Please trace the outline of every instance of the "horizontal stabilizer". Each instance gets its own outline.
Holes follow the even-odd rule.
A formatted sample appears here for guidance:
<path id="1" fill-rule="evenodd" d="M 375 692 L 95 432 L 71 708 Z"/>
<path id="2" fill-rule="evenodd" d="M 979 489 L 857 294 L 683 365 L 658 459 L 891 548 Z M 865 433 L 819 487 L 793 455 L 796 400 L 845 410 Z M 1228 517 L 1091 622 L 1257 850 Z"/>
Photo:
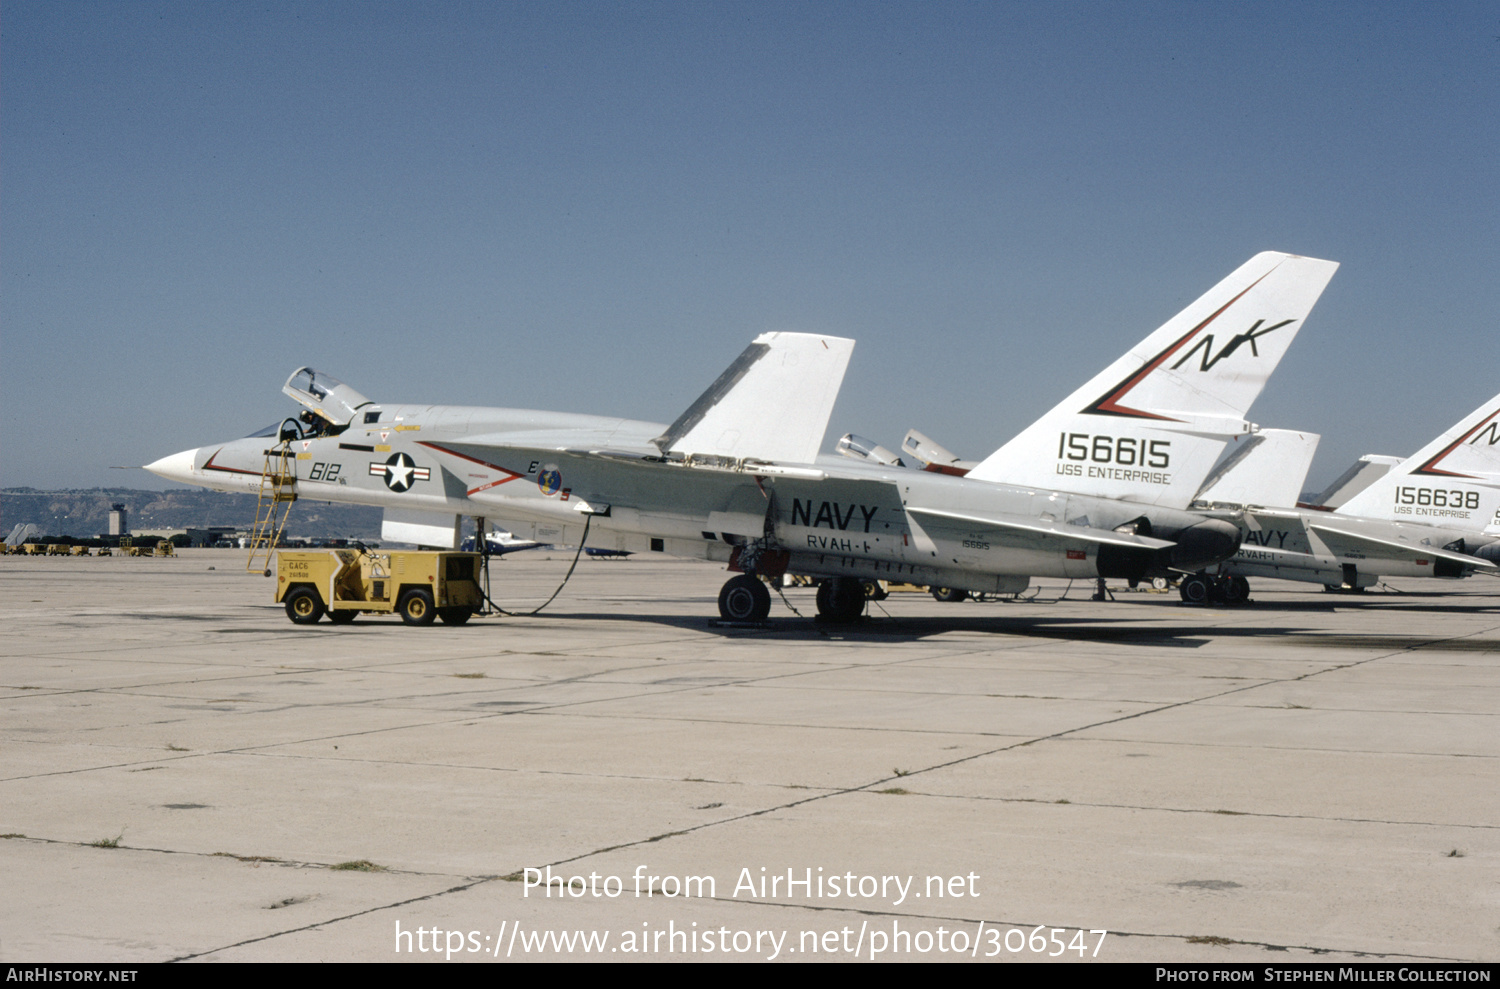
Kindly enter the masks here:
<path id="1" fill-rule="evenodd" d="M 750 457 L 769 461 L 812 464 L 818 453 L 855 341 L 831 336 L 774 332 L 760 335 L 661 436 L 652 441 L 663 454 L 702 455 L 735 459 Z"/>
<path id="2" fill-rule="evenodd" d="M 1499 569 L 1494 562 L 1449 550 L 1379 538 L 1327 525 L 1320 522 L 1310 523 L 1309 528 L 1321 538 L 1336 556 L 1361 555 L 1376 552 L 1384 556 L 1405 560 L 1441 559 L 1472 569 L 1493 572 Z"/>
<path id="3" fill-rule="evenodd" d="M 1027 534 L 1027 545 L 1039 538 L 1077 544 L 1108 545 L 1152 550 L 1170 548 L 1174 542 L 1132 534 L 1048 521 L 1037 518 L 996 514 L 984 515 L 952 512 L 908 506 L 909 513 L 930 518 L 968 524 L 1004 533 Z"/>

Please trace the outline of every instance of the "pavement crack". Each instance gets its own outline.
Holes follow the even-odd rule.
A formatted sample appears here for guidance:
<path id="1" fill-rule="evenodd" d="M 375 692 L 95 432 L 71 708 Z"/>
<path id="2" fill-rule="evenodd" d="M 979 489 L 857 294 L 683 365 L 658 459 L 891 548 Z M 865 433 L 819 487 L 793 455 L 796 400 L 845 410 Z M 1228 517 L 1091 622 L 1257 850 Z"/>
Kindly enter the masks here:
<path id="1" fill-rule="evenodd" d="M 188 961 L 235 948 L 266 941 L 305 931 L 314 930 L 363 916 L 433 899 L 470 889 L 487 882 L 493 881 L 493 877 L 484 877 L 443 890 L 376 906 L 311 923 L 223 945 L 197 952 L 170 958 L 168 962 Z"/>

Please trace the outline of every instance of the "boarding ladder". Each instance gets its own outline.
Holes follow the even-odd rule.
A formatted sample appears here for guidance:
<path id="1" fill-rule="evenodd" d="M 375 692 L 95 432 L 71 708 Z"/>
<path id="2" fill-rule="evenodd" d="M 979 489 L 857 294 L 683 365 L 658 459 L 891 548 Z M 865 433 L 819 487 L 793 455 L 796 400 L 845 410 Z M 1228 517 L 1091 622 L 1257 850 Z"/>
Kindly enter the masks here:
<path id="1" fill-rule="evenodd" d="M 290 441 L 284 441 L 265 451 L 265 458 L 258 495 L 256 519 L 250 542 L 250 551 L 247 567 L 248 572 L 261 571 L 268 577 L 271 573 L 271 557 L 282 537 L 292 504 L 297 498 L 294 461 L 290 448 Z"/>

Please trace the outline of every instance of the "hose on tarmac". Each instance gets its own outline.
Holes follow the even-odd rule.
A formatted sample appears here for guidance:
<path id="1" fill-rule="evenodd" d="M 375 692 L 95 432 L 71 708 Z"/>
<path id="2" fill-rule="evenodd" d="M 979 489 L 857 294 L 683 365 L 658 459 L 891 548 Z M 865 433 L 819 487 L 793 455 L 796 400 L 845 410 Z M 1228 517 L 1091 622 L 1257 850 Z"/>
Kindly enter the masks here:
<path id="1" fill-rule="evenodd" d="M 482 566 L 484 577 L 483 597 L 488 606 L 493 609 L 491 613 L 509 617 L 529 617 L 538 614 L 554 600 L 569 581 L 584 550 L 593 515 L 586 515 L 584 531 L 579 541 L 578 549 L 562 581 L 549 597 L 540 605 L 530 612 L 514 612 L 506 610 L 495 602 L 489 594 L 489 562 L 491 555 L 488 551 L 488 542 L 483 539 L 477 540 L 482 547 Z"/>

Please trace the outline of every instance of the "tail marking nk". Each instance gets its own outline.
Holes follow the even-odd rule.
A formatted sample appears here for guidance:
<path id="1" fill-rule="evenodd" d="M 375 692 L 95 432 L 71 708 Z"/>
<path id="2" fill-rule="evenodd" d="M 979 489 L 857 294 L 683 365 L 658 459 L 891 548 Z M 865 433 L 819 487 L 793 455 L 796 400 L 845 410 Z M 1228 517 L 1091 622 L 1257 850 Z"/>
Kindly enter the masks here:
<path id="1" fill-rule="evenodd" d="M 1222 314 L 1272 273 L 1267 272 L 1150 361 L 1145 366 L 1090 405 L 1082 410 L 1083 414 L 1110 415 L 1172 421 L 1181 421 L 1171 417 L 1147 412 L 1122 405 L 1121 401 L 1140 383 Z M 1258 333 L 1254 327 L 1246 334 L 1237 334 L 1217 356 L 1210 360 L 1205 352 L 1202 370 L 1207 370 L 1220 359 L 1227 356 L 1248 339 L 1254 348 L 1254 338 L 1286 324 L 1290 320 Z M 1211 333 L 1199 345 L 1213 346 Z M 1197 349 L 1196 345 L 1179 361 L 1179 365 Z"/>
<path id="2" fill-rule="evenodd" d="M 1295 321 L 1288 319 L 1263 329 L 1259 329 L 1264 320 L 1256 321 L 1249 331 L 1233 336 L 1217 354 L 1211 356 L 1214 340 L 1213 334 L 1208 334 L 1171 367 L 1175 371 L 1201 348 L 1203 352 L 1200 358 L 1200 371 L 1206 372 L 1221 360 L 1229 356 L 1241 345 L 1248 342 L 1251 346 L 1252 356 L 1258 356 L 1256 339 Z"/>
<path id="3" fill-rule="evenodd" d="M 1496 421 L 1500 414 L 1500 409 L 1497 409 L 1433 457 L 1411 472 L 1415 475 L 1428 475 L 1469 478 L 1474 478 L 1474 475 L 1441 469 L 1438 464 L 1460 446 L 1467 442 L 1474 446 L 1487 436 L 1487 445 L 1493 446 L 1500 441 L 1500 433 L 1496 433 L 1500 423 Z"/>

